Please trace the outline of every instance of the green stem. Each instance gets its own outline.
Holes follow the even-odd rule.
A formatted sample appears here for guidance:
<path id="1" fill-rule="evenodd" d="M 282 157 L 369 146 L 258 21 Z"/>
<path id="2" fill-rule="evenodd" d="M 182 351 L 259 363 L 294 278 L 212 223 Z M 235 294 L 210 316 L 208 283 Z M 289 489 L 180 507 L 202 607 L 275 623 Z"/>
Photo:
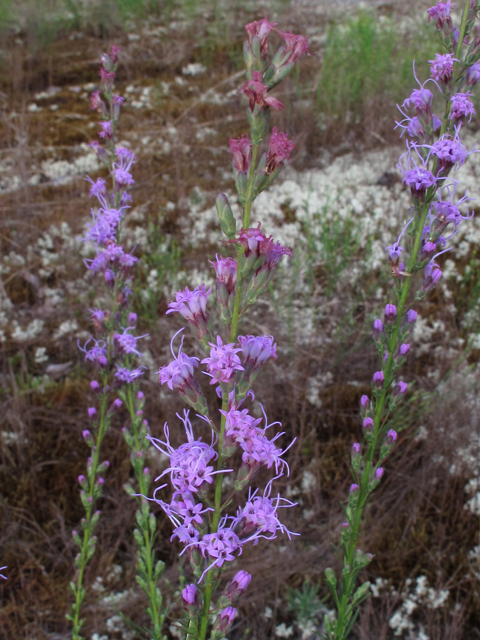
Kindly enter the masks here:
<path id="1" fill-rule="evenodd" d="M 259 146 L 254 145 L 252 152 L 252 160 L 249 169 L 247 188 L 245 198 L 245 205 L 242 220 L 242 225 L 244 229 L 249 228 L 250 220 L 251 208 L 253 201 L 252 197 L 254 180 L 255 176 L 256 162 Z M 237 337 L 239 317 L 240 317 L 240 308 L 243 286 L 244 282 L 242 277 L 238 276 L 236 285 L 233 316 L 231 326 L 230 341 L 234 342 Z M 241 258 L 244 252 L 244 248 L 240 247 L 237 252 L 237 264 L 239 270 Z"/>
<path id="2" fill-rule="evenodd" d="M 148 516 L 142 518 L 140 526 L 142 533 L 145 551 L 144 558 L 147 569 L 147 576 L 148 590 L 146 593 L 150 603 L 151 616 L 154 628 L 153 640 L 161 640 L 162 617 L 159 611 L 159 604 L 157 601 L 157 594 L 152 550 L 153 546 L 153 536 L 150 534 L 148 520 Z M 138 426 L 139 422 L 138 418 L 135 413 L 132 389 L 129 385 L 127 388 L 127 404 L 130 416 L 135 444 L 134 453 L 142 450 L 139 440 Z M 149 485 L 139 465 L 132 464 L 142 496 L 147 495 L 149 490 Z"/>
<path id="3" fill-rule="evenodd" d="M 422 238 L 422 234 L 429 208 L 430 199 L 426 198 L 418 224 L 412 252 L 409 260 L 408 271 L 412 277 L 406 277 L 401 290 L 397 313 L 397 323 L 391 339 L 388 359 L 384 370 L 385 386 L 375 405 L 374 424 L 373 436 L 368 448 L 365 468 L 362 474 L 358 503 L 347 549 L 344 559 L 344 566 L 352 566 L 361 519 L 368 499 L 368 487 L 373 460 L 380 432 L 383 411 L 389 388 L 393 361 L 406 303 Z M 350 571 L 344 580 L 340 602 L 335 639 L 344 640 L 344 621 L 353 585 L 354 574 Z"/>
<path id="4" fill-rule="evenodd" d="M 73 619 L 73 625 L 72 636 L 73 640 L 81 640 L 80 631 L 81 627 L 80 614 L 80 608 L 84 597 L 83 584 L 84 573 L 87 562 L 87 553 L 89 544 L 93 531 L 91 524 L 93 508 L 94 506 L 93 497 L 97 472 L 99 461 L 100 449 L 102 441 L 107 429 L 106 415 L 108 392 L 104 390 L 101 404 L 101 408 L 99 424 L 95 446 L 93 450 L 91 471 L 87 497 L 92 498 L 92 502 L 87 505 L 86 512 L 86 523 L 83 530 L 83 540 L 80 555 L 80 565 L 76 583 L 75 604 L 75 611 Z"/>
<path id="5" fill-rule="evenodd" d="M 204 608 L 200 624 L 199 640 L 205 640 L 207 632 L 214 578 L 213 569 L 207 573 L 206 584 L 204 594 Z M 217 533 L 222 509 L 221 501 L 222 495 L 222 487 L 223 473 L 218 473 L 216 479 L 214 505 L 214 511 L 210 531 L 212 533 Z M 225 415 L 222 412 L 221 424 L 218 442 L 218 449 L 217 472 L 223 468 L 223 457 L 222 453 L 226 419 Z M 228 394 L 224 393 L 222 404 L 222 411 L 226 412 L 228 409 Z"/>

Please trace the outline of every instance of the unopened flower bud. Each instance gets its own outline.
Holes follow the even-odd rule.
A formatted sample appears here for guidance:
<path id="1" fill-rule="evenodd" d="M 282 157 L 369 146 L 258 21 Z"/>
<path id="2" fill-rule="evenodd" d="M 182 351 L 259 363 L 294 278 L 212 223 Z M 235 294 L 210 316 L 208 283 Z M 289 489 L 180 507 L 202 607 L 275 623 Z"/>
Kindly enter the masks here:
<path id="1" fill-rule="evenodd" d="M 251 580 L 251 576 L 248 572 L 244 571 L 239 571 L 234 577 L 228 585 L 226 589 L 226 595 L 232 603 L 246 590 Z"/>
<path id="2" fill-rule="evenodd" d="M 121 408 L 122 404 L 122 402 L 119 398 L 115 399 L 110 407 L 110 412 L 114 412 Z"/>
<path id="3" fill-rule="evenodd" d="M 370 407 L 370 400 L 368 396 L 366 395 L 362 395 L 360 402 L 361 408 L 365 410 L 365 411 L 369 409 Z"/>
<path id="4" fill-rule="evenodd" d="M 372 419 L 369 417 L 368 417 L 363 420 L 363 425 L 362 423 L 363 428 L 366 432 L 370 432 L 373 431 L 374 427 L 374 423 Z"/>
<path id="5" fill-rule="evenodd" d="M 140 401 L 141 400 L 144 398 L 144 393 L 141 391 L 139 391 L 137 395 L 137 397 Z"/>
<path id="6" fill-rule="evenodd" d="M 383 322 L 379 319 L 374 320 L 373 329 L 373 333 L 374 339 L 379 342 L 384 331 L 384 329 Z"/>
<path id="7" fill-rule="evenodd" d="M 352 447 L 352 456 L 356 456 L 355 457 L 359 455 L 361 451 L 361 445 L 358 443 L 354 443 Z"/>
<path id="8" fill-rule="evenodd" d="M 115 281 L 115 275 L 113 271 L 109 269 L 106 269 L 104 275 L 107 286 L 113 289 Z"/>
<path id="9" fill-rule="evenodd" d="M 373 379 L 373 384 L 376 388 L 380 388 L 383 386 L 384 382 L 384 375 L 382 371 L 378 371 L 374 374 Z"/>
<path id="10" fill-rule="evenodd" d="M 394 430 L 390 429 L 387 434 L 386 439 L 386 443 L 391 446 L 392 445 L 394 444 L 397 439 L 397 434 Z"/>
<path id="11" fill-rule="evenodd" d="M 413 325 L 415 322 L 417 318 L 418 314 L 415 310 L 412 309 L 408 311 L 408 312 L 406 315 L 406 321 L 408 324 Z"/>
<path id="12" fill-rule="evenodd" d="M 408 353 L 410 349 L 410 345 L 408 344 L 402 344 L 399 349 L 399 355 L 403 357 L 405 357 Z"/>
<path id="13" fill-rule="evenodd" d="M 88 409 L 88 415 L 90 419 L 93 419 L 95 417 L 96 413 L 96 409 L 95 407 L 91 407 L 89 408 Z"/>
<path id="14" fill-rule="evenodd" d="M 92 390 L 93 391 L 98 392 L 100 388 L 100 384 L 95 380 L 93 380 L 92 382 L 91 380 L 90 386 Z"/>
<path id="15" fill-rule="evenodd" d="M 132 313 L 129 314 L 128 319 L 128 326 L 131 327 L 136 327 L 137 321 L 137 314 L 132 312 Z"/>
<path id="16" fill-rule="evenodd" d="M 382 467 L 380 467 L 376 469 L 375 474 L 375 478 L 378 480 L 383 476 L 384 470 Z"/>
<path id="17" fill-rule="evenodd" d="M 198 589 L 195 584 L 186 585 L 181 594 L 182 599 L 184 608 L 190 613 L 195 613 L 198 608 L 199 604 L 199 593 Z"/>
<path id="18" fill-rule="evenodd" d="M 403 396 L 406 393 L 407 389 L 407 385 L 405 382 L 401 381 L 396 384 L 393 390 L 392 395 L 394 398 Z"/>
<path id="19" fill-rule="evenodd" d="M 231 626 L 234 620 L 236 613 L 236 609 L 232 607 L 227 607 L 221 611 L 214 626 L 214 630 L 226 633 Z"/>
<path id="20" fill-rule="evenodd" d="M 388 322 L 393 322 L 396 320 L 397 316 L 397 311 L 395 305 L 391 304 L 387 304 L 385 308 L 385 321 Z"/>

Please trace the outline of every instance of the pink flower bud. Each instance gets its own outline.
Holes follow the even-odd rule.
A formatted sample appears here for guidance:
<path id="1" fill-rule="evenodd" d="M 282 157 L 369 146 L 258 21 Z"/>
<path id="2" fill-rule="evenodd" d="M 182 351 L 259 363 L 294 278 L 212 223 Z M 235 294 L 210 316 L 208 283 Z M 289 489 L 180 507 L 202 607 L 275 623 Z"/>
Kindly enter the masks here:
<path id="1" fill-rule="evenodd" d="M 90 419 L 93 419 L 95 417 L 96 413 L 96 409 L 95 407 L 91 407 L 89 408 L 88 409 L 88 415 Z"/>
<path id="2" fill-rule="evenodd" d="M 394 430 L 390 429 L 387 434 L 386 439 L 386 443 L 389 445 L 391 445 L 395 443 L 397 439 L 397 434 Z"/>
<path id="3" fill-rule="evenodd" d="M 383 475 L 384 471 L 385 470 L 381 467 L 380 467 L 376 469 L 375 474 L 375 478 L 379 480 Z"/>
<path id="4" fill-rule="evenodd" d="M 92 390 L 93 391 L 97 392 L 100 388 L 100 384 L 95 380 L 92 380 L 94 381 L 91 381 L 90 386 Z"/>
<path id="5" fill-rule="evenodd" d="M 372 419 L 369 417 L 368 417 L 363 420 L 363 424 L 362 425 L 364 430 L 368 432 L 369 432 L 373 431 L 374 427 L 374 423 Z"/>
<path id="6" fill-rule="evenodd" d="M 359 490 L 359 488 L 358 484 L 352 483 L 349 490 L 349 493 L 353 493 Z"/>

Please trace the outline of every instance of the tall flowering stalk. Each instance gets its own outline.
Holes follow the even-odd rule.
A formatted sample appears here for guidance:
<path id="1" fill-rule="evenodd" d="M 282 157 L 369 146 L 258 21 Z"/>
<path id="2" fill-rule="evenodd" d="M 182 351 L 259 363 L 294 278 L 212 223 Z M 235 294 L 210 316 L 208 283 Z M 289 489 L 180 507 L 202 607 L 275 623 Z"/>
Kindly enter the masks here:
<path id="1" fill-rule="evenodd" d="M 473 150 L 467 151 L 461 140 L 462 125 L 475 113 L 469 91 L 480 79 L 480 31 L 476 20 L 480 5 L 474 0 L 467 0 L 459 30 L 452 24 L 449 1 L 436 4 L 428 10 L 428 19 L 435 22 L 446 53 L 438 54 L 430 62 L 431 77 L 405 100 L 400 110 L 404 118 L 398 125 L 407 136 L 406 151 L 401 157 L 398 166 L 411 193 L 412 203 L 406 224 L 397 242 L 387 248 L 391 272 L 394 279 L 390 302 L 386 305 L 384 317 L 374 321 L 373 334 L 379 357 L 379 369 L 372 378 L 372 397 L 362 396 L 360 410 L 363 432 L 363 444 L 354 443 L 351 454 L 351 472 L 355 481 L 350 487 L 341 534 L 341 546 L 343 554 L 341 577 L 338 581 L 332 568 L 326 569 L 326 581 L 335 601 L 337 616 L 333 619 L 326 615 L 324 624 L 328 640 L 345 640 L 353 626 L 361 603 L 368 596 L 370 585 L 366 582 L 356 589 L 356 580 L 360 571 L 370 563 L 372 555 L 363 553 L 357 546 L 361 520 L 366 505 L 384 473 L 382 465 L 394 446 L 398 435 L 390 426 L 393 413 L 407 391 L 407 384 L 398 378 L 398 373 L 410 351 L 409 341 L 417 316 L 414 304 L 424 299 L 435 287 L 443 274 L 436 259 L 449 249 L 448 240 L 456 234 L 462 222 L 471 217 L 465 205 L 470 200 L 465 192 L 462 198 L 456 195 L 459 183 L 449 175 L 461 166 Z M 441 96 L 444 102 L 444 111 L 441 119 L 432 112 L 434 96 L 430 88 Z"/>
<path id="2" fill-rule="evenodd" d="M 99 205 L 92 210 L 92 221 L 88 226 L 85 240 L 96 248 L 94 258 L 86 261 L 86 266 L 92 273 L 104 277 L 106 295 L 103 309 L 90 309 L 92 324 L 95 332 L 81 349 L 85 355 L 85 360 L 96 367 L 96 377 L 89 386 L 97 399 L 88 410 L 91 427 L 83 432 L 84 441 L 91 449 L 86 476 L 78 477 L 81 488 L 80 497 L 86 513 L 81 523 L 82 533 L 73 532 L 74 539 L 80 549 L 75 561 L 78 570 L 76 580 L 70 584 L 75 599 L 71 614 L 66 616 L 73 623 L 73 640 L 81 640 L 80 631 L 84 621 L 80 618 L 81 606 L 85 596 L 84 575 L 86 565 L 95 552 L 94 529 L 101 513 L 94 507 L 102 492 L 104 482 L 103 475 L 109 465 L 107 460 L 100 462 L 102 441 L 109 427 L 113 413 L 125 405 L 130 415 L 130 426 L 123 429 L 124 436 L 131 453 L 131 460 L 140 493 L 149 494 L 150 474 L 144 463 L 147 444 L 148 425 L 142 415 L 143 395 L 138 389 L 138 379 L 143 375 L 143 368 L 134 366 L 142 354 L 138 349 L 137 341 L 145 336 L 134 335 L 138 316 L 129 309 L 131 292 L 130 285 L 137 258 L 125 251 L 119 243 L 119 235 L 123 218 L 131 198 L 126 189 L 134 182 L 130 171 L 134 161 L 134 154 L 126 148 L 115 146 L 115 133 L 123 98 L 114 93 L 114 83 L 118 60 L 118 48 L 113 46 L 110 53 L 102 56 L 100 89 L 91 95 L 91 106 L 101 114 L 99 137 L 106 143 L 103 147 L 98 141 L 91 144 L 108 170 L 111 183 L 110 189 L 104 179 L 91 180 L 90 196 L 97 198 Z M 138 582 L 147 595 L 149 602 L 148 612 L 152 621 L 151 639 L 160 640 L 165 613 L 162 608 L 162 597 L 157 585 L 163 566 L 162 562 L 155 563 L 153 546 L 157 521 L 149 509 L 147 500 L 143 499 L 136 514 L 138 528 L 133 532 L 138 548 Z M 126 491 L 133 495 L 134 489 L 127 484 Z"/>
<path id="3" fill-rule="evenodd" d="M 240 317 L 265 291 L 283 255 L 291 255 L 291 251 L 263 233 L 260 222 L 251 224 L 252 205 L 257 195 L 271 184 L 289 158 L 295 143 L 274 127 L 262 156 L 259 149 L 267 136 L 270 111 L 283 109 L 283 104 L 269 93 L 291 70 L 303 53 L 309 53 L 307 39 L 301 36 L 277 31 L 285 43 L 269 60 L 268 37 L 275 25 L 266 19 L 246 25 L 248 37 L 245 43 L 246 80 L 240 89 L 248 101 L 247 113 L 251 135 L 230 141 L 235 182 L 242 210 L 241 221 L 236 220 L 226 195 L 219 194 L 216 203 L 220 226 L 235 257 L 217 256 L 212 265 L 216 275 L 215 293 L 217 318 L 213 315 L 212 290 L 203 286 L 178 292 L 166 313 L 176 313 L 186 321 L 207 356 L 202 359 L 187 355 L 177 331 L 171 342 L 173 360 L 159 370 L 160 383 L 176 390 L 197 414 L 198 426 L 193 427 L 189 410 L 180 417 L 187 440 L 178 447 L 173 446 L 166 424 L 164 441 L 149 437 L 151 442 L 170 459 L 170 464 L 158 480 L 168 475 L 174 492 L 171 498 L 163 499 L 165 484 L 155 490 L 154 497 L 174 525 L 172 539 L 178 538 L 191 565 L 194 580 L 183 589 L 182 598 L 185 615 L 181 626 L 190 639 L 224 638 L 237 614 L 233 605 L 249 584 L 251 576 L 241 569 L 221 590 L 222 574 L 248 543 L 257 544 L 261 538 L 272 540 L 280 533 L 291 534 L 280 520 L 280 509 L 294 504 L 273 491 L 273 482 L 289 470 L 283 456 L 289 447 L 280 447 L 278 440 L 284 433 L 272 433 L 272 428 L 280 423 L 268 424 L 266 416 L 258 419 L 249 413 L 248 403 L 254 400 L 252 385 L 262 365 L 277 354 L 273 336 L 238 335 Z M 201 364 L 221 402 L 221 409 L 210 412 L 202 387 L 195 374 Z M 254 478 L 263 467 L 272 470 L 273 476 L 262 492 L 251 485 Z M 238 492 L 249 487 L 248 500 L 231 515 L 225 512 Z M 227 473 L 231 478 L 229 494 L 225 495 L 223 480 Z M 205 438 L 196 435 L 201 429 L 208 434 Z"/>

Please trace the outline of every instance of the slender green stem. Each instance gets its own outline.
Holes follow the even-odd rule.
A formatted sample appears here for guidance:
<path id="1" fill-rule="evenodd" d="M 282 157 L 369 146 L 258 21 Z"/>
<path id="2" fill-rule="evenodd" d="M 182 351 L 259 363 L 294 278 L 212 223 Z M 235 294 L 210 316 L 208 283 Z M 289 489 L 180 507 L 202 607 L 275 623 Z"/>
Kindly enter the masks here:
<path id="1" fill-rule="evenodd" d="M 417 228 L 413 247 L 408 266 L 408 271 L 412 277 L 406 277 L 401 290 L 397 313 L 397 322 L 389 344 L 389 354 L 384 371 L 385 387 L 375 403 L 374 428 L 371 441 L 368 448 L 365 468 L 362 474 L 358 503 L 351 529 L 351 534 L 344 560 L 344 566 L 352 566 L 361 519 L 368 499 L 369 491 L 368 487 L 373 460 L 379 436 L 385 402 L 390 385 L 390 380 L 395 352 L 403 318 L 406 303 L 421 242 L 422 234 L 429 208 L 428 200 L 423 206 Z M 344 583 L 338 612 L 337 631 L 335 636 L 336 640 L 344 640 L 344 621 L 352 589 L 354 577 L 353 573 L 349 571 Z"/>
<path id="2" fill-rule="evenodd" d="M 86 506 L 86 523 L 83 529 L 83 538 L 80 556 L 79 571 L 76 582 L 75 603 L 75 610 L 73 618 L 73 625 L 72 636 L 73 640 L 80 640 L 80 631 L 81 627 L 80 614 L 80 610 L 84 595 L 83 584 L 83 578 L 86 565 L 88 561 L 87 556 L 91 537 L 93 533 L 93 528 L 91 524 L 94 504 L 93 500 L 97 471 L 99 464 L 100 447 L 107 428 L 106 416 L 108 392 L 104 390 L 101 403 L 101 408 L 96 442 L 93 450 L 91 470 L 89 481 L 88 493 L 88 497 L 93 499 Z"/>
<path id="3" fill-rule="evenodd" d="M 207 631 L 211 600 L 213 588 L 214 576 L 213 571 L 207 572 L 206 584 L 204 594 L 204 608 L 200 625 L 199 640 L 205 640 Z M 210 528 L 211 533 L 217 533 L 222 509 L 221 501 L 222 495 L 222 487 L 223 473 L 218 473 L 216 479 L 214 505 L 214 511 Z M 223 469 L 223 457 L 222 452 L 226 420 L 225 416 L 222 412 L 221 424 L 218 442 L 218 449 L 217 472 Z M 228 395 L 224 394 L 222 405 L 222 411 L 226 412 L 228 408 Z"/>
<path id="4" fill-rule="evenodd" d="M 465 34 L 467 21 L 467 17 L 469 12 L 470 4 L 470 0 L 466 0 L 462 17 L 462 21 L 457 46 L 455 53 L 456 57 L 459 58 L 463 41 Z"/>
<path id="5" fill-rule="evenodd" d="M 251 208 L 253 201 L 253 187 L 255 175 L 256 162 L 259 146 L 254 145 L 252 152 L 252 160 L 249 169 L 247 188 L 245 196 L 245 205 L 242 220 L 242 225 L 245 230 L 249 227 L 250 221 Z M 237 280 L 235 294 L 234 307 L 231 328 L 230 341 L 234 342 L 237 336 L 240 313 L 240 307 L 244 282 L 239 273 Z M 240 262 L 244 252 L 243 246 L 237 250 L 237 264 L 240 268 Z"/>
<path id="6" fill-rule="evenodd" d="M 161 603 L 157 602 L 157 587 L 155 577 L 153 558 L 153 536 L 149 529 L 148 516 L 150 512 L 147 508 L 146 517 L 142 517 L 138 524 L 140 526 L 145 552 L 142 556 L 146 566 L 147 585 L 146 594 L 150 602 L 150 608 L 153 625 L 153 636 L 154 640 L 161 640 L 162 617 L 159 610 Z M 126 393 L 127 401 L 127 407 L 129 412 L 134 440 L 134 448 L 132 447 L 133 455 L 142 450 L 139 438 L 139 418 L 135 414 L 133 394 L 132 388 L 128 384 Z M 148 495 L 149 488 L 149 484 L 140 466 L 133 463 L 132 465 L 139 487 L 141 495 Z"/>

